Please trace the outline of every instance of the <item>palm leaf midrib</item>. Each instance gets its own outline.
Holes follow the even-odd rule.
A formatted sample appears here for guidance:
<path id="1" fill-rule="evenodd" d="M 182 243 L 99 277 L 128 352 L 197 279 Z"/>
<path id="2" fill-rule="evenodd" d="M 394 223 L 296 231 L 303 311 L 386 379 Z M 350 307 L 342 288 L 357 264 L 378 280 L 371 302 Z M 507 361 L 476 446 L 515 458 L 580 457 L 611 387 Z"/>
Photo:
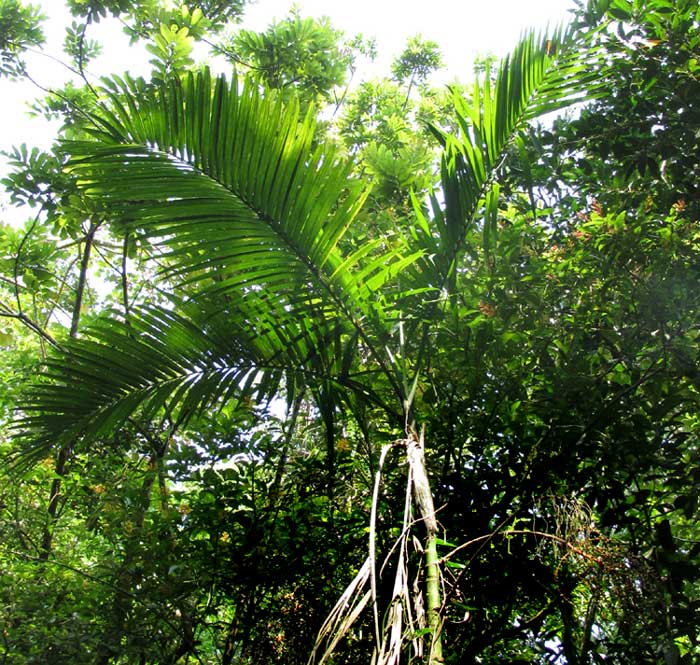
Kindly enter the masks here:
<path id="1" fill-rule="evenodd" d="M 344 320 L 348 328 L 355 331 L 397 393 L 401 396 L 401 389 L 383 355 L 376 346 L 376 340 L 386 340 L 389 334 L 367 297 L 370 289 L 362 283 L 362 275 L 356 279 L 336 249 L 339 232 L 326 243 L 317 240 L 325 231 L 316 221 L 310 224 L 320 232 L 305 245 L 298 240 L 309 220 L 298 223 L 296 236 L 288 231 L 285 224 L 260 206 L 254 190 L 224 166 L 224 149 L 218 146 L 207 151 L 204 139 L 227 135 L 234 119 L 221 117 L 215 127 L 203 128 L 207 113 L 226 106 L 226 100 L 221 83 L 217 81 L 218 96 L 197 117 L 198 128 L 192 129 L 186 121 L 177 124 L 186 139 L 193 140 L 194 146 L 175 136 L 169 137 L 159 128 L 149 129 L 141 119 L 141 112 L 131 103 L 131 125 L 116 126 L 119 120 L 113 115 L 109 136 L 109 141 L 122 140 L 118 148 L 114 143 L 105 147 L 105 155 L 126 154 L 130 151 L 146 152 L 151 155 L 163 155 L 176 170 L 183 170 L 214 185 L 207 190 L 224 192 L 242 205 L 274 235 L 275 240 L 288 256 L 293 258 L 316 287 L 317 296 L 333 303 L 336 319 Z M 305 163 L 301 154 L 295 155 L 285 169 L 280 168 L 283 161 L 282 152 L 267 160 L 259 184 L 261 189 L 274 188 L 278 182 L 284 190 L 283 200 L 274 207 L 279 211 L 290 209 L 289 199 L 296 186 L 295 196 L 313 201 L 318 179 L 299 187 L 294 175 L 302 165 L 319 161 L 334 162 L 334 155 L 322 153 L 318 148 Z M 196 218 L 203 222 L 212 217 L 205 212 L 198 216 L 196 212 L 198 200 L 184 205 L 193 208 L 187 215 L 174 216 L 174 220 L 182 219 L 182 226 Z M 303 144 L 306 138 L 293 136 L 295 129 L 292 121 L 287 117 L 283 124 L 284 141 L 291 137 L 294 145 Z M 166 112 L 177 118 L 180 114 L 176 109 L 177 101 L 193 96 L 177 91 L 171 95 Z M 322 183 L 333 185 L 333 175 L 325 164 L 319 172 Z M 182 271 L 206 268 L 205 260 L 190 262 Z M 342 182 L 342 191 L 348 190 L 347 166 L 335 180 Z M 366 194 L 358 196 L 354 207 L 346 205 L 344 210 L 355 214 Z M 323 262 L 315 260 L 314 249 L 322 247 Z M 220 283 L 201 292 L 222 291 L 226 288 Z M 303 131 L 309 131 L 311 123 L 308 116 L 301 125 Z M 250 244 L 250 261 L 254 259 L 254 240 Z M 243 143 L 239 142 L 239 157 L 246 149 Z M 211 208 L 216 197 L 212 193 L 208 200 Z M 176 246 L 172 254 L 188 251 Z M 200 87 L 208 85 L 205 77 L 199 81 Z M 286 182 L 281 182 L 280 172 L 286 172 Z M 225 238 L 215 238 L 212 243 L 225 242 Z M 276 118 L 282 113 L 281 106 L 275 110 Z M 144 163 L 142 171 L 147 174 L 149 165 Z M 243 163 L 250 164 L 256 160 L 242 159 Z M 329 202 L 323 201 L 327 211 Z M 190 78 L 190 86 L 196 81 Z"/>

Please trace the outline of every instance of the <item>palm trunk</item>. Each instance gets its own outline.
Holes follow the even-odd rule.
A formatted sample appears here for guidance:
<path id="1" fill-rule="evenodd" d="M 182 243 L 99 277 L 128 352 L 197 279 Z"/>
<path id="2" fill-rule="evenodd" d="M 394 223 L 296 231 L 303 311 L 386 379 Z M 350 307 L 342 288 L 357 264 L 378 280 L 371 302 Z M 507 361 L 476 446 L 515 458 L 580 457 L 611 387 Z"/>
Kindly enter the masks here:
<path id="1" fill-rule="evenodd" d="M 419 516 L 426 528 L 425 553 L 427 610 L 426 608 L 427 623 L 431 636 L 431 643 L 427 665 L 440 665 L 444 663 L 441 634 L 442 629 L 441 612 L 441 586 L 439 560 L 437 549 L 437 539 L 438 529 L 433 500 L 425 464 L 424 449 L 424 433 L 412 432 L 407 442 L 407 456 L 413 479 L 413 487 L 415 502 Z"/>

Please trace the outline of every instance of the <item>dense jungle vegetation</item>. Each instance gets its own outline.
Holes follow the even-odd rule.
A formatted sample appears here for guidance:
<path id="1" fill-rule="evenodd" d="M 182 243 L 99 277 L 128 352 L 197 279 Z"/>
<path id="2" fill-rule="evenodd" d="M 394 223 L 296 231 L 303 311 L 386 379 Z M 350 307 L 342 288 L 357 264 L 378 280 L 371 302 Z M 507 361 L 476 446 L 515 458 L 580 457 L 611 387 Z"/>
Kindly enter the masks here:
<path id="1" fill-rule="evenodd" d="M 52 149 L 3 145 L 12 167 L 2 184 L 23 222 L 0 210 L 0 664 L 289 664 L 685 664 L 700 663 L 700 8 L 695 0 L 578 0 L 566 28 L 525 34 L 503 61 L 487 55 L 450 87 L 431 85 L 431 75 L 442 66 L 438 43 L 412 38 L 382 79 L 354 80 L 358 61 L 375 55 L 374 42 L 295 11 L 260 33 L 236 28 L 246 1 L 68 0 L 74 23 L 66 27 L 65 60 L 73 75 L 49 90 L 37 90 L 34 113 L 62 122 Z M 44 44 L 41 8 L 19 0 L 0 0 L 0 76 L 32 81 L 25 53 Z M 97 83 L 87 73 L 101 47 L 90 31 L 110 17 L 151 54 L 149 77 L 115 74 Z"/>

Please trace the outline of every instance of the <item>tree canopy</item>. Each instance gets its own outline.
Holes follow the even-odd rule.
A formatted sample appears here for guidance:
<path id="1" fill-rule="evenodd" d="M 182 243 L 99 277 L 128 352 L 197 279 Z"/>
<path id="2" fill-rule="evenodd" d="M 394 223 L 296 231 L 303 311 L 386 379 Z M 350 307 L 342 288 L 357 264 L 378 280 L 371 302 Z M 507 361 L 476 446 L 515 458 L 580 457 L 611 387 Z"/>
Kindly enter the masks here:
<path id="1" fill-rule="evenodd" d="M 429 74 L 441 66 L 439 44 L 414 36 L 383 78 L 354 82 L 356 58 L 374 55 L 373 42 L 296 11 L 261 33 L 235 28 L 245 3 L 69 2 L 75 21 L 66 31 L 66 61 L 79 78 L 38 98 L 35 110 L 65 121 L 50 152 L 24 145 L 8 148 L 12 169 L 2 184 L 29 221 L 0 224 L 1 449 L 5 470 L 0 480 L 0 653 L 6 663 L 569 663 L 694 663 L 700 654 L 699 425 L 699 248 L 695 95 L 700 9 L 691 0 L 591 0 L 577 3 L 570 26 L 524 36 L 500 62 L 487 56 L 475 66 L 473 80 L 435 89 Z M 118 72 L 94 86 L 84 69 L 102 45 L 89 39 L 91 24 L 117 17 L 132 40 L 145 43 L 153 70 L 145 79 Z M 0 0 L 2 76 L 31 77 L 21 54 L 42 42 L 40 10 L 17 0 Z M 234 72 L 218 74 L 197 55 L 203 43 Z"/>

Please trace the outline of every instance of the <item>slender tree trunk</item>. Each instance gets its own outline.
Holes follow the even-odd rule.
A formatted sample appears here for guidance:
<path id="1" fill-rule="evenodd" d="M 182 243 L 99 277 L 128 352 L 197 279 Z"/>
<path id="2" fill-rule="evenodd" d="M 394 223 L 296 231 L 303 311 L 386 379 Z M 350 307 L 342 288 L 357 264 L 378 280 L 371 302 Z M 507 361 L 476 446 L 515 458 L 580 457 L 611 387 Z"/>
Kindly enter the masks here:
<path id="1" fill-rule="evenodd" d="M 442 630 L 441 610 L 442 602 L 440 570 L 437 549 L 437 539 L 438 529 L 433 500 L 425 464 L 424 449 L 424 434 L 422 430 L 419 436 L 414 430 L 407 441 L 407 457 L 412 474 L 414 497 L 418 513 L 426 529 L 425 554 L 426 580 L 427 622 L 431 637 L 431 642 L 428 660 L 428 665 L 440 665 L 444 663 L 441 634 Z"/>
<path id="2" fill-rule="evenodd" d="M 52 551 L 54 530 L 59 513 L 62 483 L 62 479 L 65 474 L 71 450 L 69 444 L 65 444 L 59 449 L 54 470 L 55 476 L 51 486 L 47 510 L 47 518 L 44 526 L 39 557 L 41 561 L 47 561 Z M 78 281 L 72 315 L 70 331 L 70 338 L 77 337 L 90 258 L 95 234 L 99 224 L 92 223 L 85 237 L 85 246 L 82 254 Z"/>
<path id="3" fill-rule="evenodd" d="M 66 445 L 61 447 L 58 453 L 54 470 L 56 476 L 53 480 L 50 490 L 46 521 L 43 528 L 41 546 L 39 557 L 40 561 L 47 561 L 52 551 L 53 537 L 55 526 L 59 512 L 61 494 L 62 478 L 65 474 L 70 451 L 70 447 Z"/>
<path id="4" fill-rule="evenodd" d="M 85 287 L 87 282 L 87 273 L 95 234 L 99 224 L 92 223 L 85 237 L 85 247 L 82 254 L 79 277 L 76 292 L 76 297 L 72 314 L 70 333 L 71 338 L 75 338 L 78 332 L 81 315 Z"/>

